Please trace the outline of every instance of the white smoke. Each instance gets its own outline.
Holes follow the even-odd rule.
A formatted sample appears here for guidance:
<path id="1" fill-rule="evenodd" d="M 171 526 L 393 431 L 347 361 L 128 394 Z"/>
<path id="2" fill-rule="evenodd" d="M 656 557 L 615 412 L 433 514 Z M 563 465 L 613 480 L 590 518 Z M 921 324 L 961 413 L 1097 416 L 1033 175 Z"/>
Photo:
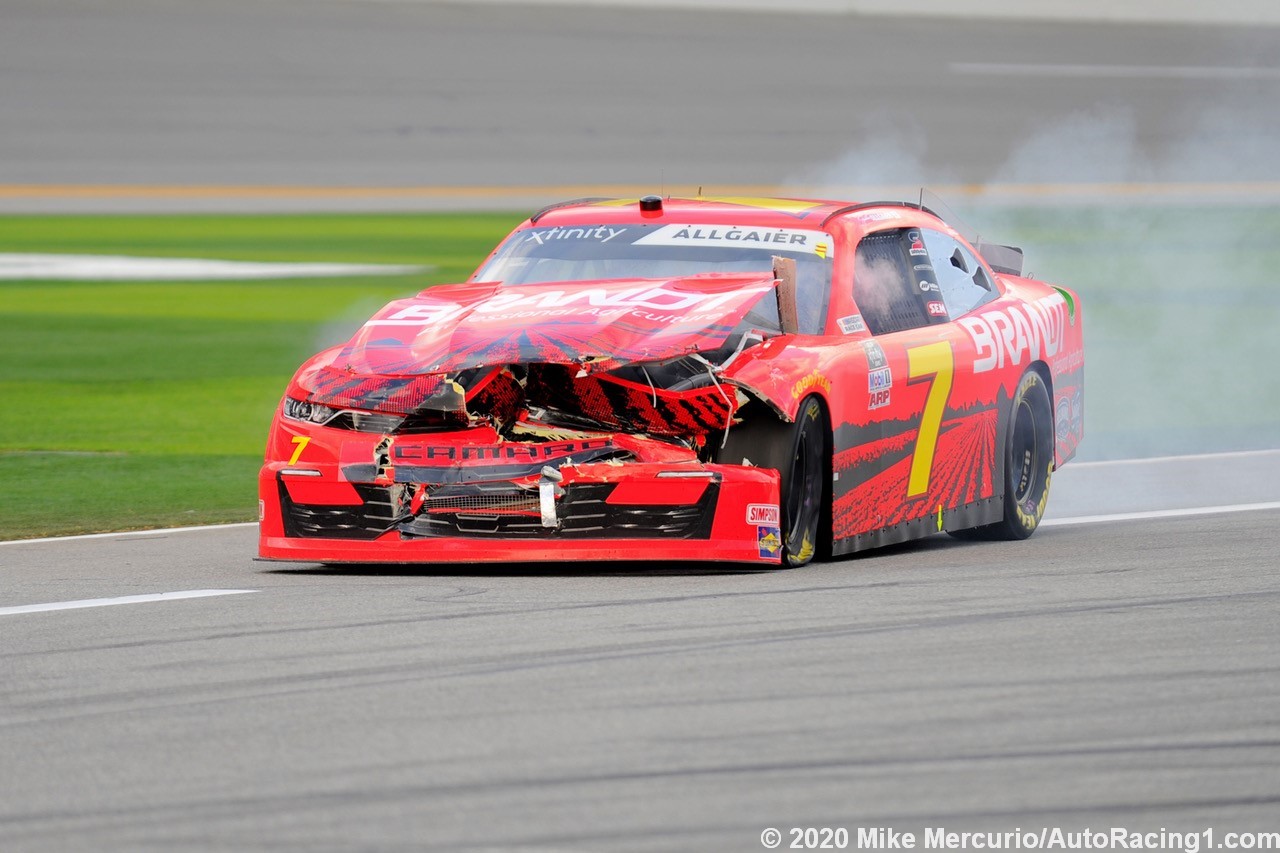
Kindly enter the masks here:
<path id="1" fill-rule="evenodd" d="M 1280 162 L 1280 119 L 1262 103 L 1243 98 L 1163 119 L 1167 132 L 1141 139 L 1132 109 L 1109 105 L 1064 116 L 1011 143 L 1001 165 L 981 184 L 956 184 L 945 163 L 937 166 L 938 149 L 911 125 L 884 123 L 837 160 L 793 181 L 809 192 L 830 197 L 873 196 L 890 184 L 899 184 L 897 198 L 916 200 L 919 183 L 930 185 L 986 239 L 1023 247 L 1030 275 L 1075 289 L 1083 299 L 1086 331 L 1086 433 L 1079 457 L 1096 460 L 1280 446 L 1280 283 L 1280 185 L 1263 183 Z M 914 168 L 918 184 L 905 185 Z"/>

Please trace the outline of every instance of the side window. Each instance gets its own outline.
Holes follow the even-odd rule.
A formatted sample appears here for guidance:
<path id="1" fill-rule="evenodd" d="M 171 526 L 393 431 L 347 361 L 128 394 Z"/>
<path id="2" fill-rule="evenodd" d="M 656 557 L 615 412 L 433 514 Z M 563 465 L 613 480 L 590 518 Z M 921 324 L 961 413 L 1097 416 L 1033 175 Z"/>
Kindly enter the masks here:
<path id="1" fill-rule="evenodd" d="M 941 295 L 951 317 L 958 317 L 995 298 L 998 293 L 982 265 L 968 249 L 950 236 L 936 231 L 924 230 L 924 240 L 927 247 L 929 260 L 934 269 Z"/>
<path id="2" fill-rule="evenodd" d="M 894 229 L 865 235 L 856 248 L 853 297 L 870 331 L 877 335 L 920 327 L 947 320 L 946 306 L 939 300 L 938 284 L 934 282 L 927 251 L 920 229 Z"/>

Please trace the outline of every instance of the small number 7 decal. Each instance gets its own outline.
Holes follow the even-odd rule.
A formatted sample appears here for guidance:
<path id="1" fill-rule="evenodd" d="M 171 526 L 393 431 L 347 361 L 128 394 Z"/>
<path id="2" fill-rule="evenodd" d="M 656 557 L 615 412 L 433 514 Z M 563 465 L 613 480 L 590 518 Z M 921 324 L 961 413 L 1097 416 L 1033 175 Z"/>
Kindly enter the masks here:
<path id="1" fill-rule="evenodd" d="M 310 442 L 311 438 L 307 436 L 295 436 L 290 440 L 297 446 L 287 464 L 291 465 L 296 464 L 303 452 L 305 448 Z"/>
<path id="2" fill-rule="evenodd" d="M 915 497 L 927 493 L 937 443 L 946 402 L 951 389 L 954 370 L 954 355 L 950 342 L 943 341 L 907 349 L 909 381 L 932 377 L 926 399 L 910 468 L 907 497 Z"/>

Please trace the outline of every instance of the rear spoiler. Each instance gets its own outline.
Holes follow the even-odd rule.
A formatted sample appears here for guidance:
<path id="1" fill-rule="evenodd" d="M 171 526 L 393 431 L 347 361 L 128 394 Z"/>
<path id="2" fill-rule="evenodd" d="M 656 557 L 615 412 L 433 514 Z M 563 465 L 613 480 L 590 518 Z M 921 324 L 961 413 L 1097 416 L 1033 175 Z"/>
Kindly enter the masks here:
<path id="1" fill-rule="evenodd" d="M 1023 267 L 1023 252 L 1020 248 L 979 241 L 976 247 L 983 259 L 998 273 L 1015 276 L 1021 276 Z"/>

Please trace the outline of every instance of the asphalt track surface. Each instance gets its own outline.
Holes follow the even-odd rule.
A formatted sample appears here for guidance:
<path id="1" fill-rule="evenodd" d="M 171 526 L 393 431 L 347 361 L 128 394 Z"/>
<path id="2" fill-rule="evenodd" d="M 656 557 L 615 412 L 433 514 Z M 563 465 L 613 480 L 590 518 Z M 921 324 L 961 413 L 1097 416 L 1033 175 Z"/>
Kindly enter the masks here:
<path id="1" fill-rule="evenodd" d="M 962 543 L 943 537 L 794 571 L 765 572 L 673 564 L 329 569 L 253 562 L 252 527 L 0 545 L 0 848 L 7 850 L 759 850 L 762 829 L 807 826 L 972 830 L 1112 828 L 1229 831 L 1280 830 L 1280 581 L 1275 570 L 1280 472 L 1275 453 L 1138 464 L 1083 464 L 1058 475 L 1050 511 L 1058 522 L 1107 514 L 1113 520 L 1047 526 L 1025 543 Z M 877 131 L 895 129 L 912 156 L 876 164 L 970 182 L 1005 177 L 1018 141 L 1077 112 L 1127 115 L 1144 168 L 1063 156 L 1047 162 L 1085 180 L 1172 179 L 1236 182 L 1280 179 L 1276 158 L 1243 156 L 1273 138 L 1275 28 L 1140 27 L 697 13 L 645 17 L 631 10 L 441 8 L 428 5 L 224 0 L 218 4 L 1 0 L 0 184 L 510 185 L 607 182 L 776 183 L 815 168 L 838 180 L 862 178 L 838 165 Z M 28 612 L 22 606 L 201 591 L 240 593 Z M 1219 158 L 1202 126 L 1217 116 L 1240 138 Z"/>
<path id="2" fill-rule="evenodd" d="M 1054 487 L 1057 521 L 1021 543 L 961 543 L 944 536 L 799 570 L 767 572 L 671 564 L 341 568 L 253 562 L 253 526 L 4 545 L 0 814 L 5 850 L 756 850 L 763 829 L 813 826 L 990 831 L 1127 827 L 1133 831 L 1274 831 L 1280 808 L 1280 578 L 1275 569 L 1279 452 L 1139 464 L 1096 463 L 1062 471 Z M 1270 502 L 1260 509 L 1067 524 L 1092 509 L 1115 513 L 1205 505 Z M 209 590 L 238 594 L 16 613 L 17 606 Z M 1171 487 L 1189 481 L 1215 482 L 1196 505 Z"/>

